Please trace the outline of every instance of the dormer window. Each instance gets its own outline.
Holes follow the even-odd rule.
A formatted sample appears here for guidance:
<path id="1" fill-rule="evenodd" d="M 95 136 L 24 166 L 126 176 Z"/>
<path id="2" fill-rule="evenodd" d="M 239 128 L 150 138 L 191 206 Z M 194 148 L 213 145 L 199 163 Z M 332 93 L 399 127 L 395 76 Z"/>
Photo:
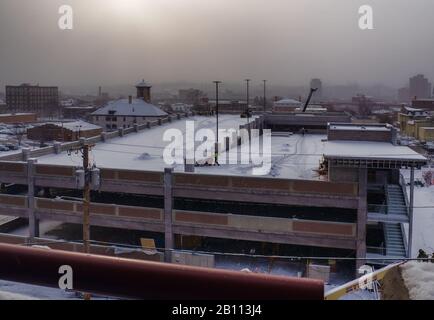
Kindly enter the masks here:
<path id="1" fill-rule="evenodd" d="M 109 110 L 109 112 L 107 112 L 111 115 L 113 115 L 117 112 L 114 110 Z"/>

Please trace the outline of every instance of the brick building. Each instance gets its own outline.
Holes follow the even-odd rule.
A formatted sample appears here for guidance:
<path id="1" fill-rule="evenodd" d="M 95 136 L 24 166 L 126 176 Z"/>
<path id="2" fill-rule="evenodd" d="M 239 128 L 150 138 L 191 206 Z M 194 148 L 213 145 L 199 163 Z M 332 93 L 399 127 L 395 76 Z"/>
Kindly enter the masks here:
<path id="1" fill-rule="evenodd" d="M 9 112 L 17 113 L 20 112 L 32 112 L 37 114 L 40 116 L 54 116 L 60 114 L 59 101 L 59 96 L 58 87 L 45 87 L 37 85 L 35 86 L 28 84 L 24 84 L 17 86 L 6 86 L 6 102 Z"/>
<path id="2" fill-rule="evenodd" d="M 5 124 L 18 124 L 33 123 L 37 121 L 37 115 L 34 113 L 18 113 L 16 114 L 0 114 L 0 123 Z"/>
<path id="3" fill-rule="evenodd" d="M 102 128 L 98 126 L 82 121 L 74 121 L 76 122 L 56 123 L 45 123 L 35 127 L 27 130 L 27 137 L 32 140 L 45 142 L 48 141 L 75 141 L 82 137 L 88 138 L 97 136 L 102 133 Z"/>

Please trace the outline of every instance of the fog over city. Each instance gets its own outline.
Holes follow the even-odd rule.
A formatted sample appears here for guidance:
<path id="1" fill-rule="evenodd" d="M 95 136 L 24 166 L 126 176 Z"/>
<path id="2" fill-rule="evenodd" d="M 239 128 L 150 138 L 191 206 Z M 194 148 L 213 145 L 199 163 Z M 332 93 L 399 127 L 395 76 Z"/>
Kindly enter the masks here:
<path id="1" fill-rule="evenodd" d="M 247 77 L 258 80 L 267 79 L 273 84 L 291 86 L 306 85 L 312 77 L 320 77 L 326 84 L 335 85 L 355 83 L 365 85 L 383 85 L 397 88 L 406 85 L 410 76 L 423 72 L 430 80 L 434 79 L 434 43 L 430 35 L 434 27 L 432 16 L 434 5 L 432 0 L 405 1 L 401 0 L 331 0 L 327 1 L 309 0 L 160 0 L 59 0 L 0 0 L 0 89 L 6 85 L 26 82 L 65 87 L 71 86 L 120 85 L 129 84 L 144 77 L 155 84 L 172 82 L 207 83 L 215 79 L 231 82 L 240 82 Z M 374 8 L 374 30 L 360 30 L 358 26 L 359 7 L 365 3 Z M 74 29 L 65 31 L 58 28 L 59 8 L 63 4 L 69 4 L 74 10 Z"/>

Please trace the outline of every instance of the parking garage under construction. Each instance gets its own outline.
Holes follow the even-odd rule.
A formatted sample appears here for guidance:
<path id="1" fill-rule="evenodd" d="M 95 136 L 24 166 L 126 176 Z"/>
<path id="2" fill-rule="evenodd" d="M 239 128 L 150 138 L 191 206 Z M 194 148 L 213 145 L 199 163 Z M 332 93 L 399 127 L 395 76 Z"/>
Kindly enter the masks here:
<path id="1" fill-rule="evenodd" d="M 80 168 L 81 155 L 68 151 L 86 143 L 93 143 L 91 158 L 100 171 L 99 183 L 91 192 L 90 224 L 95 227 L 112 228 L 147 232 L 162 247 L 154 255 L 134 253 L 121 253 L 140 259 L 174 262 L 173 250 L 202 248 L 207 239 L 221 239 L 224 244 L 218 249 L 223 250 L 238 241 L 249 241 L 272 247 L 275 254 L 282 254 L 282 248 L 293 248 L 296 255 L 313 256 L 356 257 L 359 265 L 369 262 L 379 264 L 409 256 L 408 232 L 412 233 L 412 193 L 408 196 L 400 169 L 409 168 L 412 173 L 426 164 L 426 159 L 409 148 L 396 145 L 396 130 L 390 125 L 355 125 L 347 123 L 347 117 L 323 119 L 317 124 L 299 122 L 293 127 L 292 119 L 270 115 L 254 117 L 248 125 L 245 119 L 230 115 L 222 116 L 220 125 L 237 129 L 243 127 L 273 130 L 272 141 L 272 169 L 266 177 L 251 176 L 248 165 L 202 166 L 189 173 L 180 165 L 167 168 L 162 160 L 162 132 L 168 128 L 185 126 L 186 119 L 194 121 L 202 128 L 215 129 L 215 118 L 190 115 L 174 116 L 76 142 L 60 144 L 38 150 L 28 150 L 0 159 L 0 179 L 3 189 L 0 199 L 0 215 L 28 220 L 28 235 L 0 234 L 0 242 L 8 243 L 45 242 L 39 228 L 42 221 L 56 221 L 61 223 L 81 225 L 83 218 L 83 205 L 80 198 L 81 191 L 77 184 L 77 172 Z M 82 251 L 82 244 L 71 241 L 52 241 L 48 246 L 62 250 Z M 91 252 L 109 255 L 117 254 L 112 247 L 96 244 L 91 246 Z M 296 132 L 300 127 L 309 130 L 302 134 Z M 407 233 L 404 224 L 410 224 Z M 228 147 L 240 148 L 238 144 Z"/>

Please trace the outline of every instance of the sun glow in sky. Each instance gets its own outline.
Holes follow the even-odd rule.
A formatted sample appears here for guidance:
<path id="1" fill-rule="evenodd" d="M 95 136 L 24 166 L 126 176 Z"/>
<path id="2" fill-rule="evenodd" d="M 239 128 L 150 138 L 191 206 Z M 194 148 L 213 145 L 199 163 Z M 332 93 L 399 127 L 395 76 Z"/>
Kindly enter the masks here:
<path id="1" fill-rule="evenodd" d="M 246 78 L 268 79 L 272 82 L 287 85 L 307 84 L 312 77 L 321 77 L 326 83 L 343 84 L 356 82 L 372 84 L 384 83 L 398 87 L 406 85 L 409 77 L 417 73 L 423 73 L 430 79 L 434 78 L 432 58 L 434 54 L 434 43 L 429 41 L 434 22 L 429 15 L 434 9 L 434 0 L 393 0 L 393 9 L 386 0 L 369 0 L 374 9 L 374 31 L 361 31 L 358 27 L 358 8 L 367 2 L 363 0 L 105 0 L 42 0 L 34 1 L 0 0 L 0 90 L 7 83 L 29 82 L 64 85 L 127 83 L 144 77 L 153 81 L 192 81 L 201 82 L 216 79 L 235 81 Z M 69 3 L 74 10 L 74 30 L 62 31 L 58 28 L 59 6 Z"/>

